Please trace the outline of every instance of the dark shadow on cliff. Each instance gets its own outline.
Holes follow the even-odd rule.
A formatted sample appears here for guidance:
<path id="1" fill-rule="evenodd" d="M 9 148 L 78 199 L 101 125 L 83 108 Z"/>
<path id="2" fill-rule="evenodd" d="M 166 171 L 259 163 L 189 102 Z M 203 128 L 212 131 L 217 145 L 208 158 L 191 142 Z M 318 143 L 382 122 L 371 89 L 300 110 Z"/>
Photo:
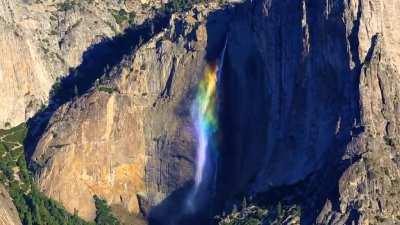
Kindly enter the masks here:
<path id="1" fill-rule="evenodd" d="M 214 221 L 213 216 L 213 206 L 210 200 L 201 199 L 203 201 L 196 201 L 196 205 L 192 205 L 189 201 L 193 192 L 193 183 L 189 182 L 182 187 L 175 191 L 171 194 L 158 205 L 151 209 L 148 219 L 149 225 L 204 225 L 213 224 Z"/>
<path id="2" fill-rule="evenodd" d="M 349 166 L 358 161 L 359 157 L 341 161 L 337 156 L 333 156 L 332 160 L 341 163 L 327 165 L 321 169 L 309 175 L 305 179 L 294 184 L 274 187 L 268 191 L 263 193 L 259 193 L 251 197 L 253 203 L 256 203 L 257 206 L 268 208 L 274 208 L 279 204 L 285 207 L 290 207 L 296 205 L 300 207 L 301 211 L 300 220 L 300 224 L 305 225 L 315 224 L 327 201 L 331 202 L 331 210 L 336 211 L 340 211 L 339 200 L 339 179 Z M 355 211 L 354 213 L 353 219 L 357 217 Z"/>
<path id="3" fill-rule="evenodd" d="M 126 57 L 136 50 L 140 45 L 144 43 L 167 26 L 169 21 L 169 15 L 161 14 L 150 20 L 146 20 L 143 24 L 127 28 L 123 33 L 112 38 L 107 38 L 88 48 L 82 55 L 82 63 L 74 69 L 70 69 L 69 73 L 65 75 L 53 86 L 49 96 L 49 102 L 48 106 L 28 121 L 28 134 L 25 140 L 27 162 L 30 161 L 32 155 L 41 137 L 46 130 L 48 124 L 51 117 L 60 106 L 75 98 L 85 94 L 99 82 L 108 79 L 108 75 L 112 69 Z"/>
<path id="4" fill-rule="evenodd" d="M 216 198 L 211 201 L 209 205 L 213 205 L 212 215 L 219 214 L 223 211 L 228 212 L 245 197 L 250 195 L 255 202 L 262 206 L 273 207 L 279 203 L 286 205 L 299 205 L 302 211 L 301 220 L 302 225 L 314 224 L 327 201 L 333 205 L 331 211 L 340 212 L 339 182 L 342 175 L 351 165 L 359 159 L 359 154 L 348 155 L 348 145 L 365 131 L 360 124 L 359 83 L 361 64 L 358 54 L 358 27 L 360 23 L 356 21 L 350 36 L 347 36 L 346 24 L 341 20 L 345 7 L 343 2 L 337 4 L 331 9 L 329 17 L 325 15 L 324 1 L 306 1 L 306 12 L 302 11 L 302 0 L 292 1 L 273 0 L 271 1 L 254 1 L 255 5 L 246 3 L 229 12 L 220 11 L 211 15 L 207 27 L 208 40 L 205 58 L 211 63 L 220 55 L 226 36 L 228 40 L 227 52 L 223 67 L 220 113 L 221 128 L 220 133 L 221 144 L 216 192 Z M 290 129 L 301 128 L 306 125 L 297 123 L 306 116 L 307 96 L 310 92 L 316 96 L 311 100 L 314 107 L 320 110 L 322 121 L 329 124 L 322 140 L 329 140 L 321 161 L 312 163 L 318 163 L 318 167 L 290 185 L 272 187 L 267 192 L 257 194 L 249 193 L 249 189 L 256 180 L 257 172 L 268 165 L 263 164 L 263 155 L 269 151 L 273 154 L 281 154 L 279 150 L 296 149 L 296 137 Z M 284 107 L 282 100 L 285 96 L 279 96 L 275 100 L 267 84 L 274 76 L 281 83 L 293 79 L 293 89 L 291 106 L 295 112 L 289 111 L 287 119 L 290 126 L 275 149 L 264 149 L 272 140 L 267 140 L 266 129 L 279 115 L 273 114 L 269 110 L 273 102 L 280 102 L 280 107 Z M 180 213 L 190 220 L 177 221 L 177 225 L 193 224 L 205 215 L 185 215 L 182 207 L 173 204 L 184 195 L 181 189 L 172 194 L 156 208 L 155 215 L 158 219 L 150 220 L 152 225 L 170 225 L 168 218 L 173 218 Z M 275 57 L 263 59 L 263 55 L 271 56 L 266 52 L 261 53 L 256 44 L 257 35 L 264 36 L 272 39 L 280 51 Z M 264 70 L 269 60 L 281 62 L 276 71 Z M 233 10 L 235 17 L 228 16 L 231 20 L 225 22 L 226 26 L 215 26 L 220 18 L 231 14 Z M 358 218 L 357 211 L 352 211 L 347 223 L 356 222 Z M 293 73 L 285 74 L 285 70 L 290 65 L 298 68 Z M 307 35 L 302 23 L 302 15 L 307 17 Z M 290 56 L 284 55 L 284 47 L 293 49 Z M 234 34 L 230 29 L 231 22 L 239 27 Z M 262 20 L 270 21 L 272 27 L 265 28 Z M 350 54 L 348 50 L 348 39 L 350 39 Z M 350 64 L 351 60 L 356 63 L 353 68 Z M 340 126 L 336 127 L 336 121 L 340 121 Z M 286 80 L 280 77 L 286 75 Z M 278 90 L 283 93 L 288 90 Z M 329 48 L 331 52 L 324 52 Z M 282 160 L 281 164 L 288 163 Z M 216 222 L 209 218 L 211 223 Z M 244 71 L 238 72 L 238 68 Z"/>
<path id="5" fill-rule="evenodd" d="M 193 203 L 193 205 L 188 204 L 188 200 L 193 193 L 194 185 L 194 181 L 187 183 L 182 187 L 172 192 L 161 202 L 152 208 L 148 216 L 149 225 L 209 225 L 215 223 L 214 215 L 216 214 L 217 210 L 215 206 L 214 186 L 214 182 L 208 182 L 208 184 L 203 185 Z M 225 45 L 225 41 L 227 37 L 229 28 L 229 22 L 232 15 L 235 11 L 235 7 L 240 7 L 241 3 L 235 6 L 229 6 L 213 12 L 207 15 L 206 31 L 207 35 L 207 40 L 205 52 L 205 62 L 212 64 L 218 63 L 219 58 Z M 181 116 L 182 112 L 186 116 L 190 115 L 190 111 L 191 107 L 188 103 L 186 98 L 179 103 L 178 109 L 185 109 L 184 112 L 178 110 L 176 113 Z M 194 99 L 197 87 L 194 87 L 185 94 L 190 99 Z M 186 37 L 188 42 L 194 40 L 195 34 L 190 34 Z M 194 75 L 202 80 L 203 72 L 203 68 L 198 70 L 201 74 Z M 214 177 L 209 174 L 204 177 Z M 176 29 L 180 29 L 179 25 Z"/>
<path id="6" fill-rule="evenodd" d="M 223 102 L 221 118 L 222 123 L 223 147 L 221 151 L 217 190 L 219 209 L 229 212 L 234 203 L 239 203 L 245 197 L 251 195 L 256 202 L 267 207 L 273 206 L 280 202 L 288 205 L 299 204 L 302 209 L 301 224 L 306 225 L 314 223 L 327 200 L 331 202 L 333 211 L 339 211 L 339 181 L 344 172 L 360 157 L 356 155 L 348 156 L 347 148 L 350 142 L 363 132 L 364 128 L 360 125 L 359 80 L 361 65 L 358 54 L 358 43 L 357 36 L 359 21 L 356 21 L 351 34 L 347 37 L 346 24 L 341 20 L 345 7 L 344 3 L 337 3 L 331 10 L 329 16 L 325 16 L 324 2 L 306 1 L 306 11 L 302 11 L 302 1 L 289 1 L 274 0 L 270 1 L 256 1 L 257 5 L 242 12 L 234 24 L 241 27 L 235 32 L 236 40 L 229 39 L 228 46 L 241 45 L 243 49 L 235 52 L 239 55 L 249 55 L 242 60 L 234 61 L 227 55 L 224 66 L 226 73 L 223 79 Z M 324 122 L 331 123 L 325 128 L 332 132 L 325 132 L 321 140 L 330 139 L 326 148 L 321 162 L 309 162 L 320 164 L 319 169 L 309 172 L 302 180 L 287 186 L 275 186 L 267 192 L 254 196 L 249 190 L 256 178 L 257 170 L 270 166 L 262 163 L 263 151 L 269 151 L 279 156 L 285 149 L 302 150 L 307 149 L 296 149 L 296 143 L 303 141 L 290 133 L 301 133 L 298 129 L 306 126 L 298 122 L 307 116 L 307 104 L 319 109 Z M 284 114 L 278 115 L 269 110 L 276 101 L 281 108 L 285 107 L 283 100 L 289 91 L 293 91 L 293 99 L 290 103 L 293 108 L 289 113 L 286 121 L 280 122 L 290 124 L 281 141 L 271 149 L 264 148 L 271 140 L 267 140 L 266 127 Z M 281 54 L 272 55 L 278 58 L 267 58 L 264 62 L 256 45 L 251 44 L 255 39 L 262 43 L 258 36 L 264 36 L 268 44 L 275 43 Z M 285 94 L 274 95 L 268 92 L 268 86 L 263 86 L 263 82 L 268 83 L 273 76 L 276 84 L 293 90 L 277 90 Z M 269 60 L 282 63 L 272 72 L 264 69 Z M 316 93 L 312 103 L 308 103 L 307 95 L 312 92 Z M 302 23 L 302 15 L 307 17 L 307 35 Z M 289 65 L 298 69 L 287 75 Z M 294 79 L 293 87 L 278 82 L 287 82 Z M 357 214 L 353 211 L 349 220 L 357 220 Z M 325 51 L 331 46 L 336 46 L 327 55 Z M 340 126 L 335 131 L 335 121 L 340 121 Z M 348 37 L 350 41 L 350 55 L 347 48 Z M 350 68 L 350 59 L 357 64 Z M 239 68 L 243 68 L 246 73 L 235 71 Z M 291 163 L 285 161 L 279 162 L 268 161 L 271 163 Z M 263 24 L 262 20 L 268 21 L 269 25 Z M 288 54 L 284 48 L 292 49 Z M 308 41 L 308 51 L 304 41 Z M 267 51 L 261 54 L 269 56 Z M 298 154 L 296 151 L 289 154 Z M 332 61 L 329 57 L 337 59 Z"/>
<path id="7" fill-rule="evenodd" d="M 337 57 L 344 59 L 337 65 L 322 65 L 322 69 L 329 72 L 334 67 L 343 69 L 331 74 L 341 77 L 345 82 L 344 87 L 337 87 L 338 91 L 332 96 L 341 100 L 331 106 L 336 112 L 337 117 L 342 123 L 327 153 L 324 163 L 320 169 L 306 178 L 301 184 L 302 189 L 297 191 L 298 195 L 293 195 L 293 189 L 288 192 L 302 207 L 304 212 L 301 218 L 301 224 L 314 224 L 328 201 L 332 204 L 332 211 L 340 212 L 340 197 L 339 186 L 340 179 L 343 174 L 353 163 L 357 162 L 360 158 L 359 154 L 349 155 L 348 149 L 351 142 L 364 132 L 364 128 L 361 124 L 360 119 L 360 110 L 359 78 L 362 65 L 361 64 L 358 49 L 358 35 L 360 23 L 360 10 L 358 13 L 352 30 L 349 37 L 347 37 L 346 26 L 343 20 L 340 19 L 345 12 L 345 5 L 343 1 L 333 9 L 330 16 L 334 19 L 328 19 L 324 20 L 323 17 L 316 15 L 324 15 L 322 3 L 317 3 L 307 2 L 306 7 L 311 10 L 307 10 L 307 17 L 311 19 L 310 26 L 310 45 L 315 47 L 310 51 L 309 60 L 316 60 L 314 55 L 321 55 L 320 49 L 326 48 L 327 44 L 319 39 L 319 34 L 323 29 L 330 35 L 325 40 L 338 43 L 339 48 L 332 52 Z M 346 223 L 348 224 L 357 223 L 358 218 L 357 213 L 352 211 Z M 350 40 L 350 55 L 347 49 L 347 38 Z M 356 64 L 351 68 L 350 60 Z"/>

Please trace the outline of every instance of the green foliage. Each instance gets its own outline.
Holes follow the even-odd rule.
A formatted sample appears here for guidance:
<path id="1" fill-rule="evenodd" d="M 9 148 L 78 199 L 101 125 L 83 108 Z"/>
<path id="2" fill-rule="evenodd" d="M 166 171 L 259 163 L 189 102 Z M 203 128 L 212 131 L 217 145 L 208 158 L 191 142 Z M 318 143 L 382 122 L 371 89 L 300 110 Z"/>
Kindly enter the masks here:
<path id="1" fill-rule="evenodd" d="M 263 220 L 265 219 L 268 214 L 268 210 L 253 204 L 247 206 L 247 201 L 243 199 L 241 211 L 238 211 L 235 206 L 229 215 L 228 215 L 224 217 L 217 217 L 217 220 L 219 220 L 218 225 L 262 225 Z"/>
<path id="2" fill-rule="evenodd" d="M 55 82 L 52 86 L 50 92 L 50 98 L 55 96 L 61 89 L 61 82 L 60 78 L 57 78 Z"/>
<path id="3" fill-rule="evenodd" d="M 63 11 L 63 12 L 73 9 L 75 4 L 75 1 L 67 0 L 65 1 L 57 4 L 57 10 L 59 11 Z"/>
<path id="4" fill-rule="evenodd" d="M 97 225 L 120 225 L 119 221 L 115 218 L 111 211 L 111 210 L 108 206 L 106 201 L 102 199 L 95 195 L 96 196 L 93 196 L 95 202 L 96 212 L 96 216 L 95 221 Z"/>
<path id="5" fill-rule="evenodd" d="M 24 123 L 18 126 L 7 130 L 0 130 L 0 180 L 3 183 L 11 182 L 15 180 L 15 175 L 13 169 L 18 167 L 18 161 L 25 160 L 23 152 L 22 142 L 26 135 L 26 127 Z M 19 169 L 19 174 L 25 173 L 25 170 Z"/>
<path id="6" fill-rule="evenodd" d="M 97 90 L 100 91 L 105 92 L 109 94 L 113 94 L 112 93 L 117 91 L 117 89 L 115 88 L 103 86 L 101 86 L 97 87 Z"/>
<path id="7" fill-rule="evenodd" d="M 284 220 L 288 224 L 300 224 L 301 210 L 300 206 L 296 205 L 284 205 L 279 202 L 275 205 L 270 205 L 263 207 L 258 204 L 252 203 L 248 205 L 247 201 L 243 200 L 241 208 L 239 210 L 234 206 L 231 213 L 227 215 L 223 215 L 222 217 L 218 216 L 216 218 L 218 222 L 218 225 L 260 225 L 264 224 L 273 225 L 282 225 Z"/>
<path id="8" fill-rule="evenodd" d="M 4 141 L 6 142 L 13 143 L 11 142 L 18 143 L 22 143 L 26 135 L 27 130 L 26 129 L 26 125 L 24 124 L 20 124 L 19 126 L 9 129 L 6 136 L 5 135 Z"/>
<path id="9" fill-rule="evenodd" d="M 192 8 L 195 4 L 202 3 L 206 3 L 209 1 L 207 0 L 172 0 L 163 6 L 162 10 L 166 12 L 166 13 L 181 12 L 186 11 Z"/>
<path id="10" fill-rule="evenodd" d="M 247 220 L 244 224 L 245 225 L 262 225 L 262 223 L 259 219 L 253 218 L 251 218 Z"/>
<path id="11" fill-rule="evenodd" d="M 19 213 L 20 219 L 24 225 L 95 225 L 84 221 L 77 216 L 69 213 L 58 203 L 46 197 L 38 191 L 33 182 L 32 177 L 27 167 L 24 152 L 23 141 L 26 135 L 27 129 L 25 123 L 18 126 L 7 130 L 0 130 L 0 182 L 5 185 L 8 190 Z"/>
<path id="12" fill-rule="evenodd" d="M 114 10 L 112 11 L 112 15 L 113 15 L 116 21 L 119 25 L 124 25 L 122 24 L 127 23 L 129 25 L 134 23 L 134 19 L 136 15 L 134 12 L 130 12 L 130 13 L 127 12 L 123 9 L 119 9 L 121 10 Z"/>
<path id="13" fill-rule="evenodd" d="M 10 193 L 19 212 L 23 224 L 28 225 L 51 225 L 55 224 L 64 225 L 90 225 L 91 223 L 86 222 L 79 218 L 78 216 L 69 214 L 60 204 L 46 197 L 41 193 L 33 186 L 31 191 L 28 195 L 24 193 L 19 189 L 15 185 L 10 188 Z"/>

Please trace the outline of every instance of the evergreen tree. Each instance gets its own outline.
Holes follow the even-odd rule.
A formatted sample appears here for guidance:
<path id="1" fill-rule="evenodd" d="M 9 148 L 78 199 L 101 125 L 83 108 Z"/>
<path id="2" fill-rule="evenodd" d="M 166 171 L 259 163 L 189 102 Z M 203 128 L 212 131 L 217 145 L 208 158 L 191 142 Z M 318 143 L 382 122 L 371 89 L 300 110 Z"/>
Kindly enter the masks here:
<path id="1" fill-rule="evenodd" d="M 95 221 L 97 225 L 120 225 L 119 221 L 114 217 L 106 201 L 102 199 L 95 195 L 94 195 L 93 199 L 94 198 L 96 210 L 96 216 Z"/>

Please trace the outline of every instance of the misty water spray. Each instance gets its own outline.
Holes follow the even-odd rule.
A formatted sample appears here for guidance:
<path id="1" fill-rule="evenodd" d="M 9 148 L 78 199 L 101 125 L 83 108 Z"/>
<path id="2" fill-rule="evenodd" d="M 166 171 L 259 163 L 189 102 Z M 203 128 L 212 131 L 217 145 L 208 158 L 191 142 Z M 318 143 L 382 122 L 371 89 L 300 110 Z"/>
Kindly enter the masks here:
<path id="1" fill-rule="evenodd" d="M 195 100 L 192 107 L 192 116 L 197 138 L 196 161 L 196 166 L 194 184 L 193 190 L 187 200 L 189 208 L 193 209 L 200 192 L 203 187 L 205 191 L 210 192 L 215 184 L 216 171 L 217 143 L 216 136 L 218 129 L 218 83 L 222 75 L 222 68 L 227 43 L 226 41 L 223 50 L 218 60 L 218 63 L 207 63 L 203 77 L 200 81 L 198 87 Z"/>

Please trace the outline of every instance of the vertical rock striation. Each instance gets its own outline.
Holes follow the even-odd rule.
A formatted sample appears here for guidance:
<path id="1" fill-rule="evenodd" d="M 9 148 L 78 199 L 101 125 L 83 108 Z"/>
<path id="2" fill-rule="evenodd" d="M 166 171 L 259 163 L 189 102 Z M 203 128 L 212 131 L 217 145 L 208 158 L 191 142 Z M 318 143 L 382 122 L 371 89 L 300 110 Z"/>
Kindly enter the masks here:
<path id="1" fill-rule="evenodd" d="M 21 222 L 19 218 L 18 213 L 6 189 L 1 185 L 0 186 L 0 225 L 21 225 Z"/>
<path id="2" fill-rule="evenodd" d="M 195 144 L 190 113 L 194 90 L 207 60 L 215 59 L 228 35 L 222 82 L 220 157 L 217 194 L 221 209 L 237 196 L 244 193 L 253 195 L 289 185 L 303 187 L 299 192 L 304 210 L 301 220 L 305 224 L 396 224 L 400 221 L 399 208 L 399 137 L 400 93 L 399 80 L 400 50 L 399 21 L 400 2 L 393 0 L 329 0 L 325 1 L 289 0 L 261 0 L 246 2 L 235 7 L 199 6 L 187 13 L 173 15 L 168 26 L 115 67 L 109 75 L 109 80 L 94 88 L 90 92 L 63 105 L 53 116 L 31 159 L 38 165 L 37 180 L 43 192 L 63 203 L 70 212 L 76 208 L 85 219 L 92 219 L 95 214 L 91 196 L 97 194 L 133 213 L 144 212 L 158 204 L 162 205 L 172 196 L 192 182 Z M 286 193 L 286 197 L 294 197 L 295 193 Z"/>
<path id="3" fill-rule="evenodd" d="M 49 93 L 53 84 L 58 78 L 68 75 L 69 69 L 77 66 L 82 62 L 84 53 L 89 47 L 115 35 L 121 32 L 130 24 L 139 24 L 154 15 L 151 10 L 143 8 L 139 1 L 83 1 L 60 1 L 0 0 L 0 55 L 0 85 L 3 90 L 0 94 L 0 128 L 16 126 L 30 118 L 49 101 Z M 125 17 L 118 15 L 122 13 Z"/>
<path id="4" fill-rule="evenodd" d="M 399 66 L 400 40 L 397 34 L 400 24 L 396 13 L 400 8 L 399 1 L 264 1 L 256 2 L 238 11 L 237 19 L 230 23 L 230 40 L 227 51 L 225 90 L 225 111 L 230 113 L 225 122 L 226 147 L 221 166 L 220 187 L 221 199 L 228 199 L 241 191 L 260 192 L 305 180 L 310 189 L 316 188 L 320 190 L 302 197 L 314 200 L 306 201 L 310 206 L 305 213 L 305 223 L 314 223 L 313 216 L 308 215 L 307 211 L 319 211 L 318 201 L 326 201 L 325 206 L 317 219 L 318 224 L 347 224 L 352 222 L 356 224 L 399 223 L 398 199 L 400 171 L 398 158 L 399 150 L 398 116 L 399 74 L 397 67 Z"/>
<path id="5" fill-rule="evenodd" d="M 190 182 L 193 174 L 193 160 L 195 149 L 190 111 L 195 88 L 205 65 L 206 48 L 207 42 L 206 15 L 218 5 L 212 4 L 206 7 L 201 6 L 187 15 L 173 15 L 166 29 L 156 35 L 149 41 L 140 45 L 134 53 L 125 57 L 120 64 L 113 68 L 107 79 L 99 83 L 86 94 L 63 105 L 53 115 L 32 156 L 32 161 L 36 168 L 36 177 L 41 190 L 49 196 L 60 202 L 71 212 L 77 211 L 80 216 L 91 221 L 96 214 L 92 197 L 96 194 L 104 198 L 113 206 L 132 214 L 146 213 L 148 209 L 145 205 L 155 206 L 170 194 Z M 218 27 L 223 25 L 220 19 L 216 19 L 213 26 Z"/>

